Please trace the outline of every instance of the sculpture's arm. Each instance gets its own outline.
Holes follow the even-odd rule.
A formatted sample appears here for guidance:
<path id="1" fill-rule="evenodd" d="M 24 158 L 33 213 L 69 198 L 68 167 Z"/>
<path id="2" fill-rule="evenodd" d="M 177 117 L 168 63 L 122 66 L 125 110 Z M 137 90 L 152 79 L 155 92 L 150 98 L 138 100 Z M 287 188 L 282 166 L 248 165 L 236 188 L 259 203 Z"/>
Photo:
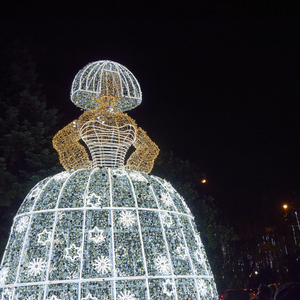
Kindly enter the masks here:
<path id="1" fill-rule="evenodd" d="M 128 169 L 148 173 L 152 170 L 154 164 L 154 160 L 155 160 L 159 153 L 159 149 L 155 143 L 149 138 L 145 131 L 138 127 L 136 134 L 137 135 L 136 140 L 133 145 L 136 149 L 127 160 L 126 167 Z"/>
<path id="2" fill-rule="evenodd" d="M 63 166 L 67 170 L 85 168 L 92 168 L 92 163 L 86 150 L 79 142 L 81 138 L 77 129 L 76 122 L 72 122 L 66 126 L 55 135 L 52 141 L 54 148 L 58 151 L 60 161 Z"/>

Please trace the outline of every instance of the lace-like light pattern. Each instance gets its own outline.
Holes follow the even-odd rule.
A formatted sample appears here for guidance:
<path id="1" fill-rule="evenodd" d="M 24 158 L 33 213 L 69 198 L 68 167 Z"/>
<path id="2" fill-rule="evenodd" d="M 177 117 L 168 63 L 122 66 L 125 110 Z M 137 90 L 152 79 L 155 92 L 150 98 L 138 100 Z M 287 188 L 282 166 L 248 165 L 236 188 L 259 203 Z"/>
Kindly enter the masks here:
<path id="1" fill-rule="evenodd" d="M 86 110 L 91 110 L 99 107 L 98 98 L 102 95 L 108 95 L 108 86 L 112 92 L 113 90 L 113 95 L 117 98 L 115 108 L 120 111 L 126 111 L 134 108 L 140 104 L 142 100 L 142 95 L 139 83 L 132 73 L 124 66 L 118 63 L 106 60 L 103 60 L 90 63 L 78 72 L 73 81 L 71 91 L 71 99 L 74 104 Z"/>
<path id="2" fill-rule="evenodd" d="M 212 274 L 203 245 L 196 229 L 193 217 L 183 199 L 171 185 L 158 177 L 120 168 L 104 168 L 83 169 L 71 172 L 62 172 L 41 182 L 30 191 L 15 217 L 8 244 L 5 251 L 0 270 L 0 299 L 45 300 L 53 299 L 70 300 L 118 300 L 122 299 L 143 300 L 179 299 L 217 300 L 218 298 Z M 169 203 L 165 202 L 166 197 L 173 200 Z M 24 228 L 19 230 L 20 222 Z"/>
<path id="3" fill-rule="evenodd" d="M 125 156 L 127 152 L 129 147 L 134 143 L 135 139 L 135 129 L 133 125 L 127 124 L 121 127 L 118 127 L 106 125 L 98 121 L 87 121 L 80 129 L 80 135 L 83 141 L 85 142 L 89 149 L 91 154 L 93 163 L 93 167 L 120 167 L 124 165 Z"/>

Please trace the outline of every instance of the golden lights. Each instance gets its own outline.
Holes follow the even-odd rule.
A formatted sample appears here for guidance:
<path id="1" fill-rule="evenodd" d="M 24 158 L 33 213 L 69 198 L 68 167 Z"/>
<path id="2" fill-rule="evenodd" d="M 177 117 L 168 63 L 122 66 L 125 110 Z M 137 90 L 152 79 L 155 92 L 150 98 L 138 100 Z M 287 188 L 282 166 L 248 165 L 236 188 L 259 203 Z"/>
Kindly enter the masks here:
<path id="1" fill-rule="evenodd" d="M 120 111 L 126 109 L 120 109 L 120 101 L 131 101 L 122 96 L 123 85 L 118 73 L 105 70 L 101 74 L 102 77 L 97 77 L 101 87 L 98 97 L 91 100 L 94 104 L 83 106 L 87 109 L 80 117 L 69 124 L 57 133 L 53 139 L 53 145 L 59 155 L 60 162 L 66 170 L 74 170 L 84 168 L 88 169 L 94 167 L 104 166 L 113 167 L 119 167 L 123 165 L 122 159 L 125 159 L 125 150 L 132 144 L 136 149 L 128 159 L 125 168 L 132 170 L 148 173 L 152 170 L 156 157 L 158 156 L 159 150 L 155 143 L 149 138 L 145 131 L 138 127 L 133 119 L 126 114 Z M 79 142 L 84 140 L 90 152 Z M 91 110 L 90 107 L 97 107 Z M 98 82 L 94 82 L 95 87 Z M 91 161 L 89 152 L 92 157 Z"/>

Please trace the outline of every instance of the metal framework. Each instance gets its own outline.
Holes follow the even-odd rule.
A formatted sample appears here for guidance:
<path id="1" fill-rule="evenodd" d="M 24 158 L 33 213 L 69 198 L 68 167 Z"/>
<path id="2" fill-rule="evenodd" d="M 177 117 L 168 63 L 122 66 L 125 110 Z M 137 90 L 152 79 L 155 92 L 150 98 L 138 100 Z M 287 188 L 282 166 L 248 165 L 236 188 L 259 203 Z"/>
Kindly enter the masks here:
<path id="1" fill-rule="evenodd" d="M 122 168 L 94 168 L 89 170 L 81 169 L 71 173 L 63 172 L 48 178 L 37 184 L 26 197 L 14 220 L 9 241 L 2 260 L 0 275 L 0 299 L 61 300 L 126 300 L 179 299 L 218 300 L 216 289 L 205 251 L 191 213 L 184 200 L 169 183 L 158 177 Z"/>
<path id="2" fill-rule="evenodd" d="M 111 85 L 117 99 L 116 104 L 116 108 L 120 111 L 126 111 L 134 108 L 140 104 L 142 100 L 142 94 L 139 83 L 133 74 L 124 66 L 118 63 L 106 60 L 102 60 L 90 63 L 78 72 L 73 81 L 71 91 L 71 99 L 74 104 L 86 110 L 89 110 L 98 108 L 98 103 L 97 99 L 102 95 L 108 93 L 108 87 Z"/>
<path id="3" fill-rule="evenodd" d="M 15 217 L 8 243 L 2 260 L 0 272 L 0 300 L 149 300 L 174 299 L 218 300 L 218 298 L 211 270 L 191 213 L 184 200 L 169 183 L 157 177 L 148 175 L 159 152 L 158 148 L 143 130 L 136 125 L 135 121 L 122 111 L 132 108 L 140 103 L 141 95 L 138 83 L 131 73 L 124 67 L 116 63 L 105 61 L 100 61 L 89 65 L 79 72 L 73 82 L 71 96 L 73 102 L 87 110 L 78 118 L 57 133 L 53 139 L 53 145 L 58 152 L 60 160 L 66 171 L 39 182 L 28 194 Z M 136 149 L 125 163 L 125 155 L 131 144 Z M 81 144 L 80 140 L 84 141 L 88 149 Z"/>
<path id="4" fill-rule="evenodd" d="M 93 167 L 99 167 L 103 166 L 108 167 L 119 167 L 124 166 L 125 156 L 127 152 L 129 147 L 134 143 L 136 137 L 135 134 L 135 127 L 130 124 L 126 124 L 121 127 L 112 126 L 104 124 L 99 121 L 87 121 L 80 129 L 80 135 L 83 141 L 85 142 L 89 149 L 92 157 Z"/>

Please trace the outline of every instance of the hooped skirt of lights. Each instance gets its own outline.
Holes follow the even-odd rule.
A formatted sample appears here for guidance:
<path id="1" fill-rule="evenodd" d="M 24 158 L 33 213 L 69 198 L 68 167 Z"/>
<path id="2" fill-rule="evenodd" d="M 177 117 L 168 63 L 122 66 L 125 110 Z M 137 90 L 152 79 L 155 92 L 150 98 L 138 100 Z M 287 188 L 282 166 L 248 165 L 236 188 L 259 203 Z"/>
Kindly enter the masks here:
<path id="1" fill-rule="evenodd" d="M 213 300 L 218 299 L 215 285 L 210 267 L 202 244 L 189 209 L 182 198 L 170 184 L 158 177 L 119 168 L 94 168 L 89 170 L 79 170 L 71 172 L 63 172 L 39 182 L 28 194 L 15 217 L 10 236 L 2 261 L 0 276 L 0 299 L 53 300 L 75 299 L 90 300 L 184 299 Z"/>

